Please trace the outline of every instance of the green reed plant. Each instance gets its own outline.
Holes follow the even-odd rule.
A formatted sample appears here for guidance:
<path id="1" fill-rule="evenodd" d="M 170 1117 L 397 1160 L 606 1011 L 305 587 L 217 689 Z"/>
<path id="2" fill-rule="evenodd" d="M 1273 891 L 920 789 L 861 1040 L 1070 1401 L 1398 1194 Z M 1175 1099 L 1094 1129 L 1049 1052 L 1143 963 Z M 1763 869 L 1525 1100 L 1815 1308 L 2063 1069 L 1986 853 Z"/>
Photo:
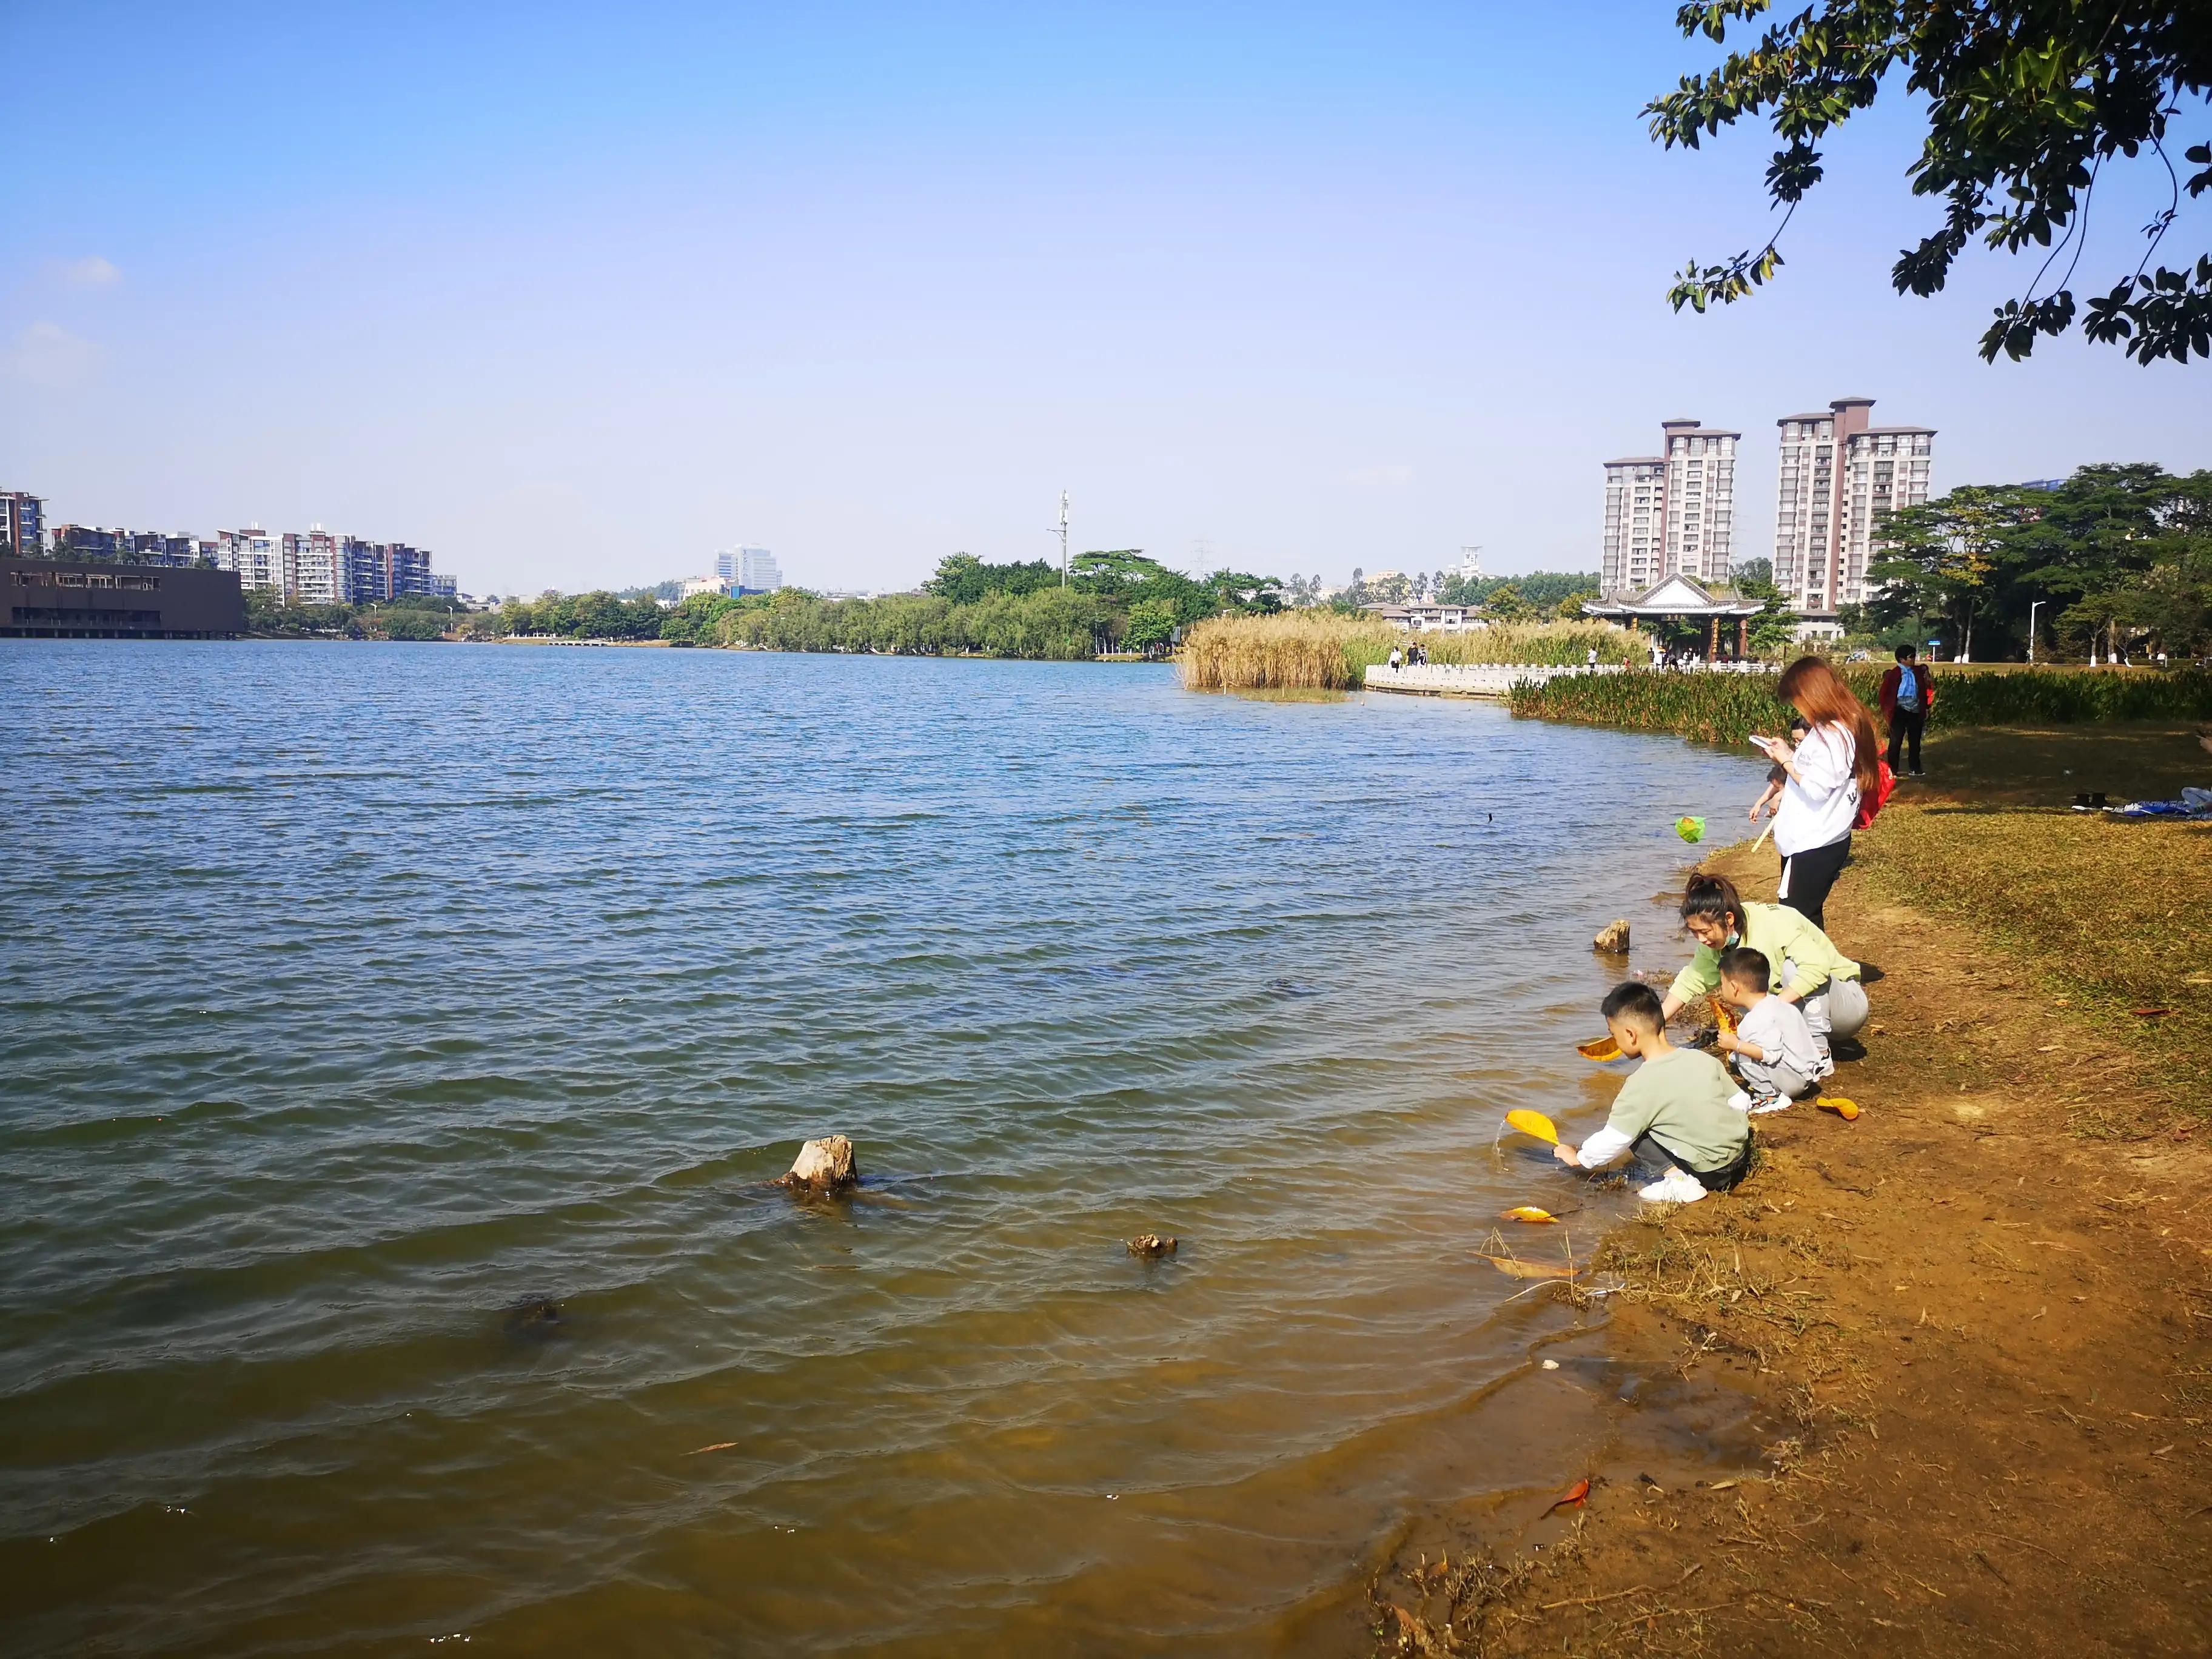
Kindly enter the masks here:
<path id="1" fill-rule="evenodd" d="M 2021 669 L 2008 672 L 1948 672 L 1937 664 L 1930 729 L 1982 726 L 2026 726 L 2115 720 L 2212 719 L 2212 674 L 2203 671 Z M 1775 696 L 1779 675 L 1632 671 L 1619 675 L 1575 677 L 1513 687 L 1507 703 L 1516 715 L 1676 733 L 1700 741 L 1737 745 L 1753 732 L 1778 732 L 1791 715 Z M 1845 681 L 1870 710 L 1878 708 L 1879 684 L 1887 664 L 1839 665 Z"/>

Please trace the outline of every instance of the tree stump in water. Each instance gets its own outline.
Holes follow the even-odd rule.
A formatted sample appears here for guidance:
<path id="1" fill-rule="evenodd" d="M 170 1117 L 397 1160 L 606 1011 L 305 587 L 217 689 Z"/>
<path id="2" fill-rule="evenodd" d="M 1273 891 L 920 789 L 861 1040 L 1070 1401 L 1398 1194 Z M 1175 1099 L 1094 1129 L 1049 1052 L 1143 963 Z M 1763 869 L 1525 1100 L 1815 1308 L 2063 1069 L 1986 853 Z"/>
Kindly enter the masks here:
<path id="1" fill-rule="evenodd" d="M 1616 919 L 1598 933 L 1593 939 L 1593 949 L 1598 951 L 1613 954 L 1626 953 L 1630 947 L 1630 924 L 1626 919 Z"/>
<path id="2" fill-rule="evenodd" d="M 851 1140 L 842 1134 L 805 1141 L 790 1170 L 776 1183 L 788 1188 L 824 1192 L 848 1188 L 859 1180 Z"/>

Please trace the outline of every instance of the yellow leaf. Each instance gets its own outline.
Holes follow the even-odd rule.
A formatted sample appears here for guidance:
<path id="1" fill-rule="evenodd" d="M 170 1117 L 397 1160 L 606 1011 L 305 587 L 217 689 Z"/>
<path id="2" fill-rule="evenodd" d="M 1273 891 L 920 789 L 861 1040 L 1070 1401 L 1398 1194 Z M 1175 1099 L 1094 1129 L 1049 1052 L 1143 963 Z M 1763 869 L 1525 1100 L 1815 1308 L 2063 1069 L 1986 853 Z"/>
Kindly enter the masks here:
<path id="1" fill-rule="evenodd" d="M 1558 1131 L 1550 1119 L 1540 1113 L 1522 1108 L 1508 1112 L 1506 1122 L 1515 1129 L 1554 1145 L 1559 1143 Z"/>
<path id="2" fill-rule="evenodd" d="M 1528 1279 L 1570 1279 L 1577 1276 L 1577 1269 L 1569 1265 L 1528 1262 L 1513 1257 L 1477 1253 L 1501 1273 L 1511 1277 Z"/>
<path id="3" fill-rule="evenodd" d="M 1502 1212 L 1504 1218 L 1526 1223 L 1535 1224 L 1553 1222 L 1556 1218 L 1551 1212 L 1533 1206 L 1521 1206 Z"/>

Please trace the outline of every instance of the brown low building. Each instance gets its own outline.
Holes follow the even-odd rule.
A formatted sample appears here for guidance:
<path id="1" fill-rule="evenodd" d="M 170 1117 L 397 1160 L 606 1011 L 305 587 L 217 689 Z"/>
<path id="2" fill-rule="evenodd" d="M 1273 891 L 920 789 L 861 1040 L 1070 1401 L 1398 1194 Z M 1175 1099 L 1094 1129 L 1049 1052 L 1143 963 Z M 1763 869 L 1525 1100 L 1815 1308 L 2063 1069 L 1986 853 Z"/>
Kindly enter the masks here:
<path id="1" fill-rule="evenodd" d="M 0 637 L 208 639 L 235 637 L 246 626 L 240 580 L 234 572 L 108 562 L 0 557 Z"/>

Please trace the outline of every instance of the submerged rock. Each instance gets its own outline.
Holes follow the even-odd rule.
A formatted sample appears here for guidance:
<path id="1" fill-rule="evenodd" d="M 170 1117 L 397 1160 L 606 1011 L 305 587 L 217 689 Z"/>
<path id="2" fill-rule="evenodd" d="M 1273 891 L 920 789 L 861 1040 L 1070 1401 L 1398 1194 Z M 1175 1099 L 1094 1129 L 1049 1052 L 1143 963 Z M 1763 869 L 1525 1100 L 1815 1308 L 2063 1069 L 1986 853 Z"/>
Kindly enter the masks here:
<path id="1" fill-rule="evenodd" d="M 1180 1241 L 1175 1237 L 1163 1237 L 1156 1234 L 1147 1233 L 1127 1241 L 1127 1247 L 1130 1253 L 1139 1257 L 1153 1258 L 1176 1254 Z"/>
<path id="2" fill-rule="evenodd" d="M 1593 939 L 1593 949 L 1598 951 L 1614 954 L 1626 953 L 1630 948 L 1631 928 L 1627 919 L 1616 919 L 1599 932 Z"/>
<path id="3" fill-rule="evenodd" d="M 859 1178 L 851 1140 L 841 1134 L 805 1141 L 791 1169 L 776 1184 L 818 1192 L 836 1190 L 853 1186 Z"/>

